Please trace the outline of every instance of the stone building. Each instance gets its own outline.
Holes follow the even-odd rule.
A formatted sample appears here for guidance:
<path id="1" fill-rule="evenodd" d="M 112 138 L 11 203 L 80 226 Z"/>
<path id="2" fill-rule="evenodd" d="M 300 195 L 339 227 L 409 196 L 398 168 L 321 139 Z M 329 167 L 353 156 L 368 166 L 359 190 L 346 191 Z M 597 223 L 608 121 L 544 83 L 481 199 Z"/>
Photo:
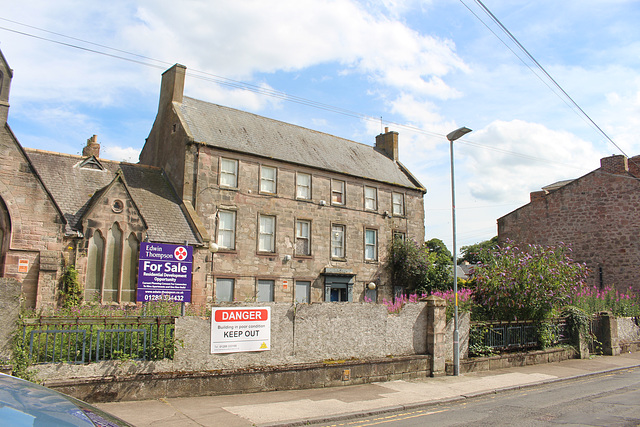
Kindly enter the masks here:
<path id="1" fill-rule="evenodd" d="M 207 301 L 241 300 L 314 302 L 319 301 L 363 301 L 365 297 L 374 300 L 379 296 L 391 297 L 393 293 L 385 268 L 388 246 L 394 236 L 424 241 L 424 188 L 398 160 L 398 133 L 388 131 L 376 137 L 375 147 L 183 96 L 186 68 L 176 64 L 163 74 L 158 113 L 152 129 L 140 156 L 140 162 L 162 168 L 186 205 L 190 207 L 204 229 L 201 233 L 215 251 L 207 257 L 205 285 L 199 290 Z"/>
<path id="2" fill-rule="evenodd" d="M 21 283 L 24 306 L 39 307 L 57 302 L 61 277 L 66 266 L 74 265 L 80 273 L 80 280 L 85 286 L 85 300 L 109 303 L 134 303 L 139 245 L 144 240 L 162 243 L 187 244 L 202 248 L 203 242 L 175 191 L 160 168 L 99 159 L 100 147 L 95 136 L 88 140 L 82 156 L 77 156 L 23 148 L 7 123 L 9 104 L 9 93 L 13 72 L 0 52 L 0 118 L 2 122 L 0 133 L 0 277 L 12 278 Z"/>
<path id="3" fill-rule="evenodd" d="M 193 246 L 192 303 L 207 304 L 216 301 L 360 301 L 390 296 L 402 290 L 391 288 L 384 264 L 392 237 L 424 240 L 424 188 L 398 160 L 398 133 L 389 131 L 377 136 L 374 147 L 183 96 L 186 69 L 178 64 L 163 74 L 158 113 L 137 165 L 100 159 L 98 138 L 92 136 L 80 156 L 22 148 L 7 123 L 12 72 L 3 56 L 0 60 L 0 116 L 4 124 L 0 136 L 0 275 L 21 281 L 27 307 L 55 304 L 64 267 L 75 265 L 87 300 L 128 305 L 136 302 L 137 260 L 141 241 Z"/>
<path id="4" fill-rule="evenodd" d="M 640 223 L 638 215 L 640 208 L 640 156 L 629 158 L 619 155 L 601 159 L 601 167 L 577 179 L 564 181 L 548 186 L 530 195 L 530 203 L 498 219 L 498 239 L 501 244 L 509 239 L 519 243 L 554 245 L 560 242 L 571 244 L 573 258 L 577 261 L 586 263 L 590 270 L 589 283 L 600 287 L 611 286 L 622 290 L 630 287 L 640 291 L 640 281 L 636 278 L 637 269 L 640 264 Z"/>
<path id="5" fill-rule="evenodd" d="M 22 284 L 23 293 L 29 306 L 35 306 L 37 302 L 49 300 L 54 296 L 60 271 L 59 257 L 63 249 L 63 237 L 64 219 L 63 214 L 42 182 L 34 171 L 29 158 L 8 125 L 9 95 L 13 72 L 0 51 L 0 121 L 2 125 L 0 132 L 0 276 L 17 278 Z"/>

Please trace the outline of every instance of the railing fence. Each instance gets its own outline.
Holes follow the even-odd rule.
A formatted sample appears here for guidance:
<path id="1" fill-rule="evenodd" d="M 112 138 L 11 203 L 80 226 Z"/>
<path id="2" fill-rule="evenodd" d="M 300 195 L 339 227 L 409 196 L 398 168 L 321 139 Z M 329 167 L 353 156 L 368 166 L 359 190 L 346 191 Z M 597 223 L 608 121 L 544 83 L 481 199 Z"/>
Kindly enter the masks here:
<path id="1" fill-rule="evenodd" d="M 83 363 L 105 360 L 130 359 L 135 360 L 158 360 L 166 358 L 173 359 L 175 343 L 175 317 L 168 316 L 164 317 L 97 317 L 93 318 L 57 317 L 44 317 L 22 320 L 22 341 L 32 363 L 54 363 L 58 362 Z"/>
<path id="2" fill-rule="evenodd" d="M 524 350 L 542 346 L 540 335 L 544 334 L 545 345 L 550 346 L 568 343 L 569 339 L 566 320 L 562 318 L 555 318 L 543 323 L 530 320 L 520 321 L 481 321 L 471 322 L 470 348 L 479 346 L 490 349 L 495 352 L 504 351 Z"/>

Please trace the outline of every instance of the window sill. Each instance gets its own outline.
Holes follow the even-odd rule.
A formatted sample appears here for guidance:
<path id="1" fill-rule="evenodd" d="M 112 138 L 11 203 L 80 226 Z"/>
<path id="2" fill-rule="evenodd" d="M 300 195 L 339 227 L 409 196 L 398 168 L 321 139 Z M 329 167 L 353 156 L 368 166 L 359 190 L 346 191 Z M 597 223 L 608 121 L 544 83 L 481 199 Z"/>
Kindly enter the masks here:
<path id="1" fill-rule="evenodd" d="M 266 257 L 276 257 L 279 255 L 275 252 L 271 252 L 257 251 L 256 254 L 257 256 Z"/>
<path id="2" fill-rule="evenodd" d="M 214 253 L 218 254 L 237 254 L 237 250 L 235 249 L 219 248 L 217 252 Z"/>

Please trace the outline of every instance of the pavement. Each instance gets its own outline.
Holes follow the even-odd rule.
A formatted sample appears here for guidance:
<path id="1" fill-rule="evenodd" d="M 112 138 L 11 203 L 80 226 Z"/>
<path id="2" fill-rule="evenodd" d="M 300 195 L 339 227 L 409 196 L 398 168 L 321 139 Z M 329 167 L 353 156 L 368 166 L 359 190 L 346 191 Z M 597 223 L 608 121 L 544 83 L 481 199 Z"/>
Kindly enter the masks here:
<path id="1" fill-rule="evenodd" d="M 234 395 L 169 398 L 141 401 L 105 403 L 95 405 L 139 427 L 150 426 L 163 427 L 218 426 L 233 427 L 256 426 L 297 426 L 315 423 L 334 423 L 338 421 L 382 414 L 391 411 L 414 409 L 473 398 L 521 388 L 601 374 L 634 367 L 640 367 L 640 352 L 611 356 L 593 356 L 589 359 L 574 359 L 553 363 L 527 366 L 441 377 L 412 380 L 401 380 L 349 386 L 302 390 L 278 391 Z"/>

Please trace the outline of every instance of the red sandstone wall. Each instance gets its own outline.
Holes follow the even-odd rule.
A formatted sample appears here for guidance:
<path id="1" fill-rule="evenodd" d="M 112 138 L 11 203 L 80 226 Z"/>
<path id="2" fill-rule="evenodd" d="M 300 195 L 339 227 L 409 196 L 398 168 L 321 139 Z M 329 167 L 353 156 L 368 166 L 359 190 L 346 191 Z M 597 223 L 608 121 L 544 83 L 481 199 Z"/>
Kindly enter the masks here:
<path id="1" fill-rule="evenodd" d="M 560 242 L 570 243 L 573 249 L 574 259 L 586 263 L 592 271 L 589 279 L 591 284 L 600 284 L 599 268 L 602 268 L 602 281 L 605 286 L 610 285 L 622 289 L 632 286 L 636 291 L 640 290 L 640 281 L 638 277 L 638 268 L 640 264 L 640 182 L 628 175 L 618 175 L 603 172 L 599 169 L 541 198 L 535 199 L 530 203 L 498 220 L 498 233 L 500 242 L 510 239 L 518 242 L 551 245 Z"/>

